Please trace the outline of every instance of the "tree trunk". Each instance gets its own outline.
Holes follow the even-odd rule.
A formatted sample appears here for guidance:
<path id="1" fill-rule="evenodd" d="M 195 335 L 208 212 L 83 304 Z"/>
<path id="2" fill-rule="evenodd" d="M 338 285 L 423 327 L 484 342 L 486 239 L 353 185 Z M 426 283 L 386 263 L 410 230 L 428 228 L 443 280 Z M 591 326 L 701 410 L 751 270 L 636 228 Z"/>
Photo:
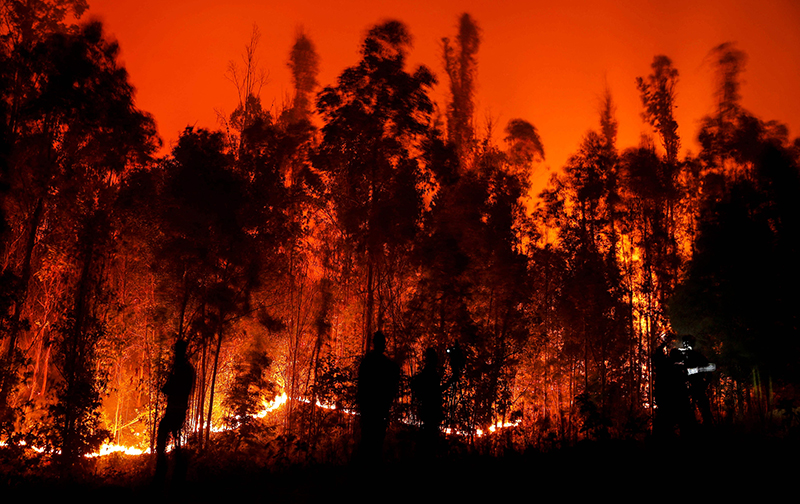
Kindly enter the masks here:
<path id="1" fill-rule="evenodd" d="M 9 394 L 14 386 L 17 378 L 17 374 L 15 362 L 16 344 L 21 328 L 21 316 L 27 296 L 31 274 L 32 253 L 36 242 L 36 236 L 42 217 L 44 209 L 44 198 L 39 198 L 32 216 L 27 238 L 25 252 L 20 279 L 21 290 L 15 303 L 13 316 L 9 322 L 9 340 L 0 371 L 0 417 L 5 417 Z"/>
<path id="2" fill-rule="evenodd" d="M 200 370 L 200 379 L 198 380 L 197 395 L 197 427 L 198 439 L 202 449 L 204 437 L 203 433 L 205 418 L 205 400 L 208 351 L 208 343 L 205 337 L 202 340 L 202 346 Z"/>
<path id="3" fill-rule="evenodd" d="M 372 254 L 368 252 L 368 264 L 367 287 L 367 299 L 365 313 L 364 336 L 363 353 L 366 354 L 370 348 L 370 339 L 373 332 L 372 321 L 374 309 L 374 268 Z"/>
<path id="4" fill-rule="evenodd" d="M 212 371 L 211 382 L 209 394 L 208 416 L 206 422 L 205 444 L 208 446 L 210 435 L 212 420 L 213 407 L 214 403 L 215 387 L 218 368 L 219 357 L 223 338 L 223 332 L 222 323 L 223 317 L 220 313 L 220 323 L 218 329 L 218 335 L 217 344 L 214 356 L 214 361 Z"/>

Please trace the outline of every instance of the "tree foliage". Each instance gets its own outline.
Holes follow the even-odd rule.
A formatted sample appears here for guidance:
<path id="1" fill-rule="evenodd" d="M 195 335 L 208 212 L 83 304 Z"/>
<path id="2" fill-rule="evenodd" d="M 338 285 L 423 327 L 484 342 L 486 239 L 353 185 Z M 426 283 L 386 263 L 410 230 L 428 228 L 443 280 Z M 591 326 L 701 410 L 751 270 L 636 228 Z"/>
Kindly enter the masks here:
<path id="1" fill-rule="evenodd" d="M 476 146 L 474 126 L 474 98 L 477 75 L 477 54 L 480 44 L 480 30 L 474 19 L 468 13 L 464 13 L 459 17 L 458 33 L 452 46 L 449 38 L 442 38 L 444 66 L 449 79 L 451 100 L 447 109 L 447 125 L 448 139 L 454 146 L 463 164 L 469 164 Z"/>
<path id="2" fill-rule="evenodd" d="M 387 271 L 383 264 L 397 254 L 401 254 L 418 233 L 424 206 L 422 192 L 423 175 L 414 147 L 426 132 L 433 107 L 427 92 L 436 80 L 427 68 L 419 67 L 412 74 L 405 71 L 405 62 L 412 38 L 405 25 L 397 21 L 388 21 L 370 29 L 361 47 L 362 58 L 358 65 L 345 70 L 340 76 L 335 87 L 326 87 L 319 95 L 317 106 L 325 122 L 323 137 L 314 159 L 316 166 L 327 176 L 329 197 L 332 202 L 342 240 L 354 249 L 356 264 L 365 269 L 366 295 L 364 322 L 364 342 L 368 341 L 376 317 L 374 300 L 379 278 Z M 378 312 L 378 327 L 382 317 Z"/>
<path id="3" fill-rule="evenodd" d="M 654 72 L 646 78 L 639 77 L 636 81 L 644 108 L 643 117 L 659 134 L 666 152 L 667 162 L 671 164 L 676 163 L 680 141 L 677 131 L 678 126 L 672 113 L 675 107 L 676 92 L 675 88 L 678 80 L 678 71 L 672 65 L 672 61 L 667 56 L 659 55 L 654 58 L 651 67 Z"/>
<path id="4" fill-rule="evenodd" d="M 111 293 L 103 271 L 115 252 L 114 234 L 120 210 L 117 192 L 129 166 L 146 164 L 159 144 L 152 118 L 133 106 L 133 89 L 124 68 L 118 64 L 119 45 L 106 39 L 101 23 L 93 22 L 67 30 L 60 24 L 68 7 L 80 15 L 83 3 L 14 2 L 11 6 L 13 23 L 23 23 L 16 17 L 21 11 L 35 19 L 23 27 L 16 26 L 9 52 L 15 84 L 6 95 L 10 106 L 6 124 L 11 132 L 7 159 L 11 167 L 9 182 L 15 194 L 6 207 L 18 236 L 25 237 L 16 248 L 8 245 L 4 251 L 13 261 L 20 287 L 8 336 L 8 346 L 4 356 L 4 374 L 18 372 L 13 363 L 18 342 L 33 335 L 33 343 L 45 336 L 41 330 L 33 332 L 24 317 L 37 317 L 36 306 L 48 304 L 41 299 L 32 304 L 30 293 L 41 293 L 42 280 L 58 282 L 62 287 L 54 302 L 68 308 L 49 320 L 57 329 L 47 336 L 54 343 L 52 364 L 57 371 L 55 403 L 50 406 L 51 420 L 48 438 L 67 467 L 77 463 L 86 452 L 96 449 L 106 432 L 100 425 L 98 408 L 106 391 L 106 365 L 101 349 L 105 343 L 104 314 Z M 33 39 L 18 31 L 38 23 L 45 32 Z M 1 397 L 3 409 L 12 393 L 13 380 L 4 380 Z"/>

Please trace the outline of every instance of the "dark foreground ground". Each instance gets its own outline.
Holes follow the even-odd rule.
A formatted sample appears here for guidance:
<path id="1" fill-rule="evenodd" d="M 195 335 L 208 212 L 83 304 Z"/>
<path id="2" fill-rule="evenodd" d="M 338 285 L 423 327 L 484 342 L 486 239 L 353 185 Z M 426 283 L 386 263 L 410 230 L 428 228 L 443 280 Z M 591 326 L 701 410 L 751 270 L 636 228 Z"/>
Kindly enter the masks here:
<path id="1" fill-rule="evenodd" d="M 525 453 L 496 456 L 469 454 L 442 456 L 426 461 L 408 458 L 377 464 L 331 464 L 289 465 L 279 469 L 263 469 L 243 461 L 234 462 L 210 459 L 190 460 L 185 482 L 170 480 L 163 486 L 155 487 L 150 480 L 151 465 L 146 459 L 119 461 L 115 467 L 105 467 L 102 474 L 71 481 L 54 477 L 5 474 L 0 482 L 0 502 L 71 502 L 75 499 L 105 503 L 134 502 L 145 504 L 152 502 L 222 503 L 267 502 L 273 503 L 378 502 L 416 503 L 421 502 L 527 502 L 564 500 L 568 501 L 604 502 L 608 500 L 676 502 L 738 502 L 774 500 L 778 502 L 796 502 L 800 477 L 800 445 L 799 441 L 755 436 L 727 436 L 689 442 L 677 440 L 664 443 L 644 442 L 586 442 L 574 447 L 542 452 L 531 450 Z"/>

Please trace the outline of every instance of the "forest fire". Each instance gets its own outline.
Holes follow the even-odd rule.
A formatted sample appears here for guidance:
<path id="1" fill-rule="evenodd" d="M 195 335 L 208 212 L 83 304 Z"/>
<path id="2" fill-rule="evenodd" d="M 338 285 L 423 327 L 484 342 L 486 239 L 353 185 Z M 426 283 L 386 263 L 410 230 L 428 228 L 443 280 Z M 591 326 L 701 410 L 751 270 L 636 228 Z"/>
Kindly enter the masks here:
<path id="1" fill-rule="evenodd" d="M 97 452 L 89 453 L 85 454 L 84 457 L 89 458 L 94 458 L 109 455 L 115 453 L 123 453 L 121 454 L 136 456 L 149 453 L 150 449 L 143 450 L 138 448 L 113 444 L 104 443 Z M 39 446 L 29 446 L 23 440 L 18 444 L 23 447 L 26 447 L 38 453 L 44 453 L 46 448 Z M 7 446 L 4 441 L 0 441 L 0 448 Z M 55 453 L 60 453 L 60 451 L 56 451 Z"/>
<path id="2" fill-rule="evenodd" d="M 98 457 L 105 456 L 116 453 L 133 456 L 137 456 L 150 453 L 150 449 L 145 449 L 145 450 L 133 447 L 124 446 L 113 444 L 103 444 L 98 452 L 87 454 L 86 457 Z"/>
<path id="3" fill-rule="evenodd" d="M 263 418 L 269 413 L 274 411 L 285 405 L 288 399 L 286 392 L 283 392 L 277 396 L 276 396 L 274 400 L 266 402 L 262 402 L 263 408 L 256 416 L 259 418 Z"/>
<path id="4" fill-rule="evenodd" d="M 512 115 L 505 125 L 478 126 L 478 51 L 486 34 L 470 14 L 459 15 L 455 33 L 441 42 L 437 69 L 413 65 L 411 27 L 392 19 L 368 27 L 358 47 L 358 60 L 322 84 L 320 55 L 309 34 L 297 31 L 287 59 L 292 89 L 281 106 L 262 94 L 266 72 L 258 64 L 260 32 L 255 26 L 240 61 L 227 69 L 238 102 L 232 113 L 219 113 L 219 130 L 187 126 L 173 143 L 161 141 L 154 116 L 136 107 L 135 92 L 115 43 L 98 20 L 77 23 L 86 7 L 82 0 L 19 1 L 0 6 L 0 453 L 14 468 L 30 451 L 70 468 L 107 455 L 153 456 L 164 476 L 169 442 L 191 454 L 229 452 L 248 460 L 351 460 L 363 451 L 379 459 L 383 443 L 404 443 L 396 452 L 425 458 L 452 444 L 475 452 L 565 446 L 591 439 L 651 439 L 658 423 L 666 438 L 711 427 L 717 421 L 756 423 L 788 432 L 796 427 L 800 345 L 796 309 L 800 301 L 796 242 L 800 232 L 800 141 L 777 121 L 763 120 L 744 108 L 741 88 L 747 55 L 732 42 L 709 47 L 704 61 L 715 71 L 708 115 L 696 119 L 696 154 L 684 149 L 691 135 L 678 127 L 679 65 L 666 55 L 647 55 L 625 89 L 602 90 L 597 119 L 539 193 L 532 180 L 547 170 L 542 126 Z M 617 103 L 634 101 L 645 132 L 637 145 L 622 146 Z M 694 365 L 677 344 L 697 340 Z"/>

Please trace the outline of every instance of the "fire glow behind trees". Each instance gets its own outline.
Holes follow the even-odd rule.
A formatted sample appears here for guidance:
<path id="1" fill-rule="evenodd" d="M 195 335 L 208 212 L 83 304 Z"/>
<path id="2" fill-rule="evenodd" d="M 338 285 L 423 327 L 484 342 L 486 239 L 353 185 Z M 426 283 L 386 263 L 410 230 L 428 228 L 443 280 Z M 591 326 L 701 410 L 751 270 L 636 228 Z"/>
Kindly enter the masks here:
<path id="1" fill-rule="evenodd" d="M 24 35 L 18 17 L 4 17 L 0 77 L 2 217 L 0 442 L 44 445 L 72 467 L 103 440 L 150 449 L 164 399 L 161 393 L 176 338 L 186 339 L 198 379 L 185 426 L 190 445 L 203 450 L 214 444 L 256 456 L 347 458 L 353 433 L 355 370 L 377 328 L 387 333 L 387 351 L 408 378 L 418 373 L 426 347 L 464 360 L 447 362 L 443 429 L 476 448 L 513 448 L 647 434 L 653 412 L 652 354 L 663 331 L 693 333 L 720 370 L 712 394 L 715 414 L 727 420 L 793 406 L 798 374 L 797 300 L 798 174 L 800 107 L 791 92 L 800 88 L 800 9 L 794 7 L 702 8 L 681 0 L 648 7 L 575 2 L 556 8 L 550 5 L 476 6 L 466 15 L 448 2 L 359 7 L 269 5 L 263 2 L 96 2 L 88 13 L 102 18 L 66 32 L 53 23 Z M 397 430 L 417 428 L 416 406 L 406 378 L 393 412 Z M 82 1 L 41 3 L 84 8 Z"/>
<path id="2" fill-rule="evenodd" d="M 122 58 L 138 91 L 137 105 L 155 116 L 166 147 L 172 144 L 186 125 L 217 128 L 216 109 L 231 113 L 237 101 L 224 74 L 230 60 L 237 61 L 255 22 L 262 33 L 259 62 L 269 75 L 264 89 L 265 107 L 282 107 L 291 91 L 291 75 L 285 63 L 299 25 L 314 42 L 320 55 L 320 85 L 332 85 L 341 70 L 358 62 L 358 46 L 369 27 L 386 18 L 397 18 L 407 24 L 414 38 L 408 64 L 424 64 L 437 75 L 439 83 L 433 96 L 444 114 L 449 89 L 442 57 L 442 37 L 456 40 L 458 17 L 466 10 L 478 21 L 481 32 L 474 122 L 478 133 L 484 132 L 487 118 L 494 120 L 498 139 L 507 120 L 521 116 L 537 126 L 548 154 L 545 165 L 555 170 L 562 167 L 587 129 L 594 127 L 602 91 L 607 85 L 616 97 L 620 149 L 639 144 L 640 133 L 652 131 L 640 118 L 642 107 L 633 87 L 657 54 L 667 55 L 681 72 L 676 114 L 684 149 L 699 151 L 695 140 L 699 119 L 713 110 L 713 68 L 709 50 L 722 42 L 733 41 L 750 56 L 742 95 L 745 108 L 784 123 L 794 132 L 800 131 L 800 102 L 784 99 L 800 87 L 800 7 L 794 2 L 768 2 L 667 0 L 652 3 L 633 0 L 508 1 L 502 2 L 448 0 L 300 2 L 237 0 L 222 3 L 215 0 L 138 1 L 94 0 L 87 15 L 98 15 L 122 45 Z M 537 192 L 546 182 L 548 174 L 541 169 L 534 184 Z"/>

